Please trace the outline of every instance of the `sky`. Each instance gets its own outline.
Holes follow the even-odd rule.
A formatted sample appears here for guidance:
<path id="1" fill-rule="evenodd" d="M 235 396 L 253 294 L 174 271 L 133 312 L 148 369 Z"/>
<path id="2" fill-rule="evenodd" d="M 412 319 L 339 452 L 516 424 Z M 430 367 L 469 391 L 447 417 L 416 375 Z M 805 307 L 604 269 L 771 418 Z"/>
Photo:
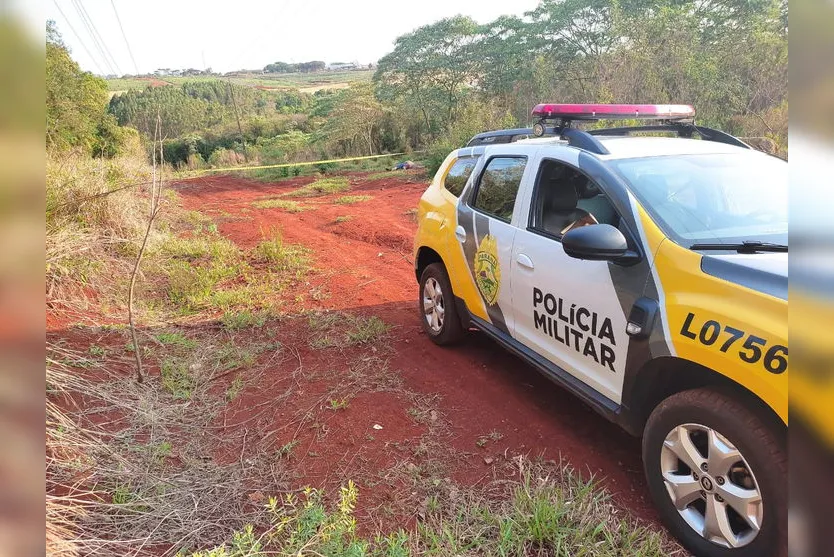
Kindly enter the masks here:
<path id="1" fill-rule="evenodd" d="M 85 70 L 100 74 L 111 73 L 104 59 L 109 51 L 115 72 L 122 74 L 148 73 L 160 68 L 182 69 L 211 67 L 216 73 L 240 69 L 260 69 L 274 61 L 297 62 L 320 59 L 326 62 L 373 62 L 392 50 L 395 38 L 420 26 L 458 14 L 468 15 L 480 23 L 488 22 L 501 15 L 521 15 L 537 6 L 537 0 L 227 0 L 17 0 L 17 5 L 32 28 L 53 18 L 73 56 Z M 105 54 L 100 53 L 79 13 L 79 7 L 85 11 L 105 46 Z M 117 12 L 136 64 L 132 60 L 117 21 Z"/>

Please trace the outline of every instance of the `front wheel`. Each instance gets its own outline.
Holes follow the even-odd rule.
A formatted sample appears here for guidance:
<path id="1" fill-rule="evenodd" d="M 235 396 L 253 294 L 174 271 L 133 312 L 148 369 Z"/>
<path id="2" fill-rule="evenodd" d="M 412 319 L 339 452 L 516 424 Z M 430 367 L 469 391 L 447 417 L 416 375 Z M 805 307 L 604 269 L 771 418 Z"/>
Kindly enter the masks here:
<path id="1" fill-rule="evenodd" d="M 439 345 L 447 345 L 460 341 L 465 334 L 458 315 L 449 279 L 444 266 L 440 263 L 433 263 L 425 268 L 421 276 L 420 284 L 419 307 L 423 329 L 432 341 Z"/>
<path id="2" fill-rule="evenodd" d="M 643 459 L 649 490 L 663 520 L 684 546 L 698 556 L 715 557 L 782 557 L 787 555 L 787 455 L 775 432 L 751 410 L 731 396 L 711 389 L 696 389 L 676 394 L 661 402 L 651 415 L 646 425 L 643 440 Z"/>

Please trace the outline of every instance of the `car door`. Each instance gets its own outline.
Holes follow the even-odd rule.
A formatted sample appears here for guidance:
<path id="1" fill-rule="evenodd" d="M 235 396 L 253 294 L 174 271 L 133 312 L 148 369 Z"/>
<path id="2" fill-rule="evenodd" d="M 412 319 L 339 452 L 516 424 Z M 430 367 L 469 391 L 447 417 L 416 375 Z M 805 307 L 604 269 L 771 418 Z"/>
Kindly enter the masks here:
<path id="1" fill-rule="evenodd" d="M 574 259 L 563 251 L 561 238 L 574 221 L 602 222 L 619 227 L 632 243 L 633 238 L 611 202 L 598 185 L 578 168 L 578 159 L 566 148 L 563 159 L 544 157 L 536 163 L 536 177 L 525 207 L 526 219 L 516 234 L 513 250 L 514 337 L 520 342 L 615 403 L 620 403 L 629 345 L 626 313 L 643 291 L 647 277 L 647 266 L 622 267 L 612 262 Z M 589 221 L 587 214 L 596 215 Z"/>
<path id="2" fill-rule="evenodd" d="M 513 297 L 511 268 L 513 244 L 517 228 L 515 223 L 522 218 L 518 203 L 520 187 L 527 172 L 527 155 L 511 153 L 519 149 L 508 149 L 509 154 L 486 154 L 484 163 L 478 167 L 475 181 L 464 191 L 458 206 L 458 220 L 455 235 L 463 250 L 470 277 L 476 287 L 478 302 L 466 301 L 471 313 L 486 320 L 500 332 L 509 336 L 513 328 L 512 301 Z M 478 311 L 483 306 L 485 313 Z"/>

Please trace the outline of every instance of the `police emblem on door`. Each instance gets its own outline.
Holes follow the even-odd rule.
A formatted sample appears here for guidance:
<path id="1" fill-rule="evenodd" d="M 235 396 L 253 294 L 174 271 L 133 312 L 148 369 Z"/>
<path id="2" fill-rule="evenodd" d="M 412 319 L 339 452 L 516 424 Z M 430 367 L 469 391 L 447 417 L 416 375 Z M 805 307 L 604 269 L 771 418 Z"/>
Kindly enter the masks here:
<path id="1" fill-rule="evenodd" d="M 501 277 L 500 267 L 498 258 L 497 241 L 493 235 L 486 235 L 482 240 L 474 257 L 474 261 L 475 281 L 479 291 L 488 305 L 494 305 L 497 300 L 500 287 Z"/>

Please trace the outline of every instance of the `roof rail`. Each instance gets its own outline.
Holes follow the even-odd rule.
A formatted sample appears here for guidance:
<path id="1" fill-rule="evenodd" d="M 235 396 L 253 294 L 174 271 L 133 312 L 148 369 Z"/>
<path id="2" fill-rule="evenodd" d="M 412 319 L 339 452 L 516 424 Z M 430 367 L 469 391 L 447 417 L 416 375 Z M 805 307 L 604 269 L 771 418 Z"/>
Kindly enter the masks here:
<path id="1" fill-rule="evenodd" d="M 744 148 L 751 149 L 752 147 L 739 139 L 725 132 L 702 126 L 696 125 L 690 122 L 674 122 L 664 124 L 626 127 L 607 128 L 588 130 L 587 133 L 596 136 L 627 136 L 633 133 L 654 132 L 674 132 L 680 137 L 691 138 L 693 133 L 697 133 L 704 140 L 728 144 Z"/>
<path id="2" fill-rule="evenodd" d="M 569 145 L 598 154 L 609 154 L 608 150 L 594 137 L 582 130 L 566 127 L 547 127 L 543 136 L 557 136 L 567 141 Z M 534 136 L 533 128 L 517 128 L 515 129 L 499 130 L 484 132 L 476 135 L 467 143 L 466 147 L 481 145 L 506 144 L 528 136 Z"/>
<path id="3" fill-rule="evenodd" d="M 489 131 L 477 134 L 471 138 L 465 147 L 480 145 L 503 144 L 510 143 L 516 140 L 516 138 L 523 137 L 532 136 L 533 132 L 532 128 L 517 128 L 515 129 L 510 129 Z"/>
<path id="4" fill-rule="evenodd" d="M 748 149 L 753 148 L 739 139 L 725 132 L 702 126 L 698 126 L 690 122 L 670 122 L 664 124 L 584 130 L 568 127 L 546 127 L 543 136 L 558 136 L 567 141 L 569 145 L 597 154 L 609 154 L 608 150 L 604 146 L 595 136 L 627 136 L 634 133 L 657 132 L 675 132 L 679 137 L 690 138 L 696 132 L 702 140 L 718 142 Z M 532 128 L 516 128 L 512 129 L 490 131 L 477 134 L 471 138 L 466 147 L 484 145 L 505 144 L 514 142 L 521 138 L 535 135 Z"/>

